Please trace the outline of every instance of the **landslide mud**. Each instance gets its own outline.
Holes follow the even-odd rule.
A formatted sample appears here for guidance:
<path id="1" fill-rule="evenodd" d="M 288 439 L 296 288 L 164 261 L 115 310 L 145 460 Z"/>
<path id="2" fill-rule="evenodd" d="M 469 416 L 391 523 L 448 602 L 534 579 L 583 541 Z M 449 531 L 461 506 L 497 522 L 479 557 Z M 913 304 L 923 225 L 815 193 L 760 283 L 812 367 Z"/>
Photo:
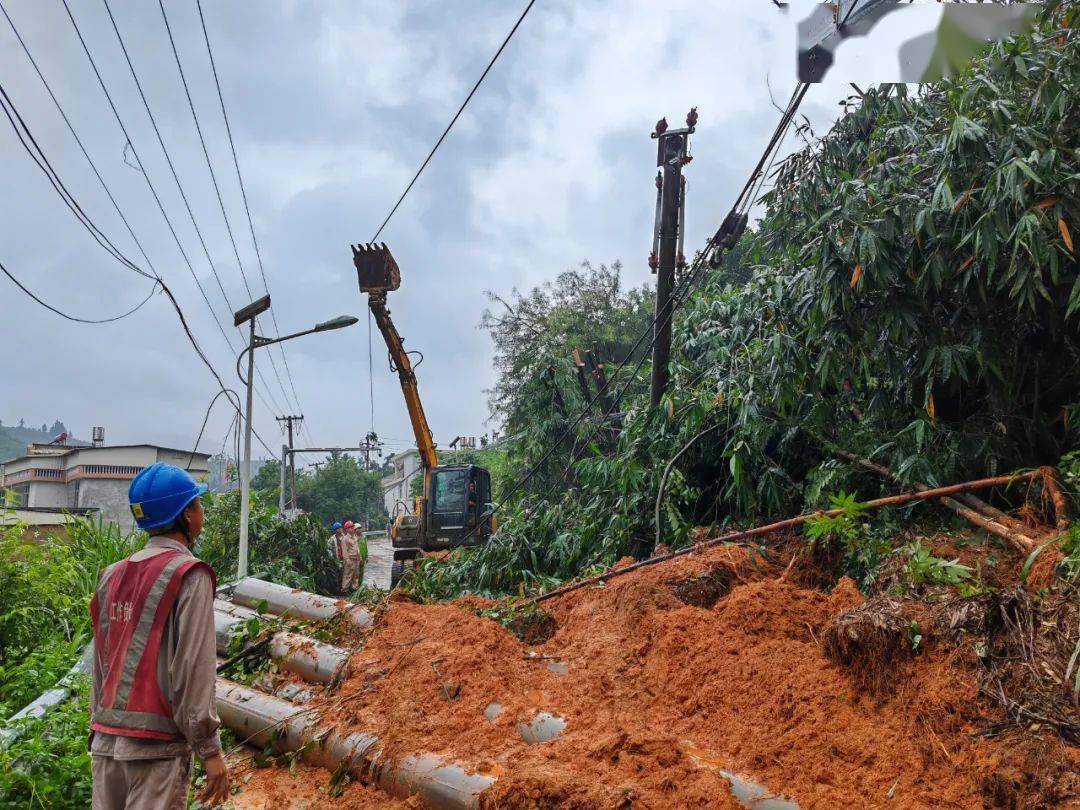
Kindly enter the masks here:
<path id="1" fill-rule="evenodd" d="M 483 798 L 485 808 L 739 807 L 721 770 L 745 777 L 804 808 L 887 806 L 891 808 L 1066 806 L 1077 799 L 1078 750 L 1050 734 L 993 731 L 1001 710 L 980 694 L 975 653 L 967 646 L 927 640 L 916 655 L 894 657 L 879 676 L 892 688 L 865 689 L 866 681 L 823 652 L 823 639 L 844 612 L 864 606 L 864 598 L 847 579 L 828 592 L 804 585 L 737 548 L 716 548 L 576 593 L 546 606 L 557 630 L 543 645 L 527 645 L 496 622 L 476 616 L 477 599 L 446 605 L 420 605 L 392 599 L 367 645 L 353 656 L 352 673 L 337 693 L 318 699 L 330 724 L 376 734 L 392 758 L 428 750 L 499 779 Z M 552 741 L 528 745 L 517 730 L 540 710 L 565 718 L 567 727 Z M 488 720 L 484 713 L 494 701 L 504 708 Z M 546 666 L 551 659 L 566 663 L 565 673 Z"/>

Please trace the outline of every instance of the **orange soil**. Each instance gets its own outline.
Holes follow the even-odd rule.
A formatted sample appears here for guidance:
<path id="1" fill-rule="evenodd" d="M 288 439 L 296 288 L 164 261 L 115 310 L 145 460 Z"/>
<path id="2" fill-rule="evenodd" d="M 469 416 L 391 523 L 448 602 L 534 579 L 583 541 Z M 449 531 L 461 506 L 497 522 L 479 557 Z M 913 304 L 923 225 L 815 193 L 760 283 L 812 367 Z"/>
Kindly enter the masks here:
<path id="1" fill-rule="evenodd" d="M 398 807 L 403 808 L 413 807 L 415 803 L 396 800 L 376 788 L 354 783 L 347 786 L 339 797 L 331 797 L 329 784 L 331 776 L 326 770 L 299 765 L 294 776 L 287 768 L 272 768 L 248 770 L 237 768 L 232 778 L 240 784 L 240 791 L 232 797 L 232 807 L 236 810 L 292 810 L 299 807 L 308 810 L 370 810 L 376 808 Z"/>
<path id="2" fill-rule="evenodd" d="M 1079 751 L 1052 738 L 1017 741 L 969 736 L 1000 720 L 1000 711 L 979 698 L 973 651 L 927 640 L 919 656 L 895 669 L 895 686 L 883 696 L 861 694 L 849 674 L 825 658 L 818 641 L 838 614 L 864 601 L 848 579 L 829 594 L 780 579 L 782 566 L 768 571 L 743 550 L 720 547 L 584 590 L 547 605 L 559 629 L 545 644 L 528 647 L 495 622 L 475 616 L 478 599 L 447 605 L 420 605 L 393 599 L 369 643 L 352 658 L 352 674 L 336 695 L 322 698 L 329 723 L 379 735 L 391 757 L 428 750 L 500 778 L 484 799 L 488 807 L 737 807 L 714 765 L 738 773 L 808 808 L 887 806 L 891 808 L 1008 806 L 1019 801 L 1063 805 L 1075 796 Z M 527 746 L 514 728 L 542 708 L 567 719 L 567 729 L 555 741 Z M 676 597 L 679 582 L 713 574 L 726 594 L 707 607 L 690 606 Z M 559 674 L 530 652 L 567 662 L 568 674 Z M 484 721 L 484 709 L 494 700 L 506 708 L 493 722 Z"/>

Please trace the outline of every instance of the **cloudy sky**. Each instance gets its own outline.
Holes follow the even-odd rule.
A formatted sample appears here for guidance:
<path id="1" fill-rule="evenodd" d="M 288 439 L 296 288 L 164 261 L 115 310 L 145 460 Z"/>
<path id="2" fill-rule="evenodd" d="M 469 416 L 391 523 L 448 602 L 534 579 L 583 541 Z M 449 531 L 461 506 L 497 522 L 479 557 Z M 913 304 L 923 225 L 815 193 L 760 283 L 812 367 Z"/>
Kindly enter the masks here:
<path id="1" fill-rule="evenodd" d="M 694 104 L 701 112 L 688 177 L 688 247 L 701 245 L 726 213 L 779 117 L 768 96 L 783 104 L 794 86 L 795 22 L 810 9 L 806 0 L 783 14 L 768 0 L 539 0 L 453 132 L 384 233 L 402 269 L 403 283 L 390 305 L 408 347 L 424 352 L 420 389 L 438 442 L 491 431 L 484 390 L 492 381 L 490 340 L 478 327 L 487 290 L 527 289 L 584 260 L 624 263 L 627 284 L 647 283 L 656 147 L 648 136 L 660 115 L 677 125 Z M 202 0 L 278 324 L 287 333 L 343 313 L 361 316 L 360 326 L 292 341 L 285 348 L 297 397 L 274 348 L 281 386 L 263 349 L 255 428 L 272 448 L 282 443 L 274 415 L 303 412 L 306 443 L 352 446 L 371 427 L 366 305 L 358 290 L 348 244 L 369 239 L 525 5 L 507 0 L 370 0 L 331 2 Z M 145 168 L 232 346 L 220 333 L 135 163 L 59 0 L 2 0 L 156 268 L 178 297 L 199 341 L 223 378 L 240 388 L 232 367 L 242 342 L 229 314 L 250 300 L 230 244 L 157 4 L 146 0 L 109 0 L 229 303 L 215 279 L 133 83 L 104 6 L 99 0 L 68 0 Z M 110 443 L 151 442 L 190 447 L 216 386 L 160 293 L 133 316 L 104 326 L 70 323 L 46 311 L 0 277 L 0 343 L 4 348 L 0 419 L 38 424 L 60 418 L 80 437 L 102 424 Z M 111 258 L 82 230 L 0 117 L 0 262 L 49 303 L 78 317 L 103 318 L 125 311 L 147 296 L 151 285 Z M 145 264 L 4 21 L 0 18 L 0 80 L 58 172 L 89 215 L 128 257 Z M 257 298 L 262 284 L 236 181 L 194 0 L 164 0 L 248 280 Z M 819 133 L 834 121 L 851 82 L 894 77 L 898 42 L 931 26 L 939 12 L 932 4 L 890 17 L 867 38 L 846 42 L 827 81 L 811 89 L 802 108 Z M 393 451 L 412 444 L 403 402 L 377 333 L 374 346 L 375 428 Z M 200 447 L 219 450 L 233 414 L 219 399 Z"/>

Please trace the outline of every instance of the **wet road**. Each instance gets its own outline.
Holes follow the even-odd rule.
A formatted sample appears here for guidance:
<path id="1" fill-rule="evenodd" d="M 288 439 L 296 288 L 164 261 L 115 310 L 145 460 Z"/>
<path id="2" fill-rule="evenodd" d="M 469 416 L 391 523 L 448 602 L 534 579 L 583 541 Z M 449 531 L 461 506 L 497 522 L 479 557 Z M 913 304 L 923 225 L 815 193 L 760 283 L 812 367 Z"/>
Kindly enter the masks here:
<path id="1" fill-rule="evenodd" d="M 367 540 L 369 556 L 364 569 L 363 580 L 364 585 L 382 590 L 389 590 L 390 584 L 390 571 L 393 558 L 393 550 L 388 536 L 376 537 L 369 536 Z"/>

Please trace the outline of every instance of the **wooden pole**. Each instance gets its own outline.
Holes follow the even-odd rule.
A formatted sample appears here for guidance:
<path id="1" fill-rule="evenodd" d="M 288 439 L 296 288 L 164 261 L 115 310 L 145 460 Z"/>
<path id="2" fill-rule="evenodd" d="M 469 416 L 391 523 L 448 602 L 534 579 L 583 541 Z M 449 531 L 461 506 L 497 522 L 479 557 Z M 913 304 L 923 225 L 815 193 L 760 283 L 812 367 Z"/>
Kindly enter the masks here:
<path id="1" fill-rule="evenodd" d="M 572 583 L 528 600 L 525 604 L 535 604 L 559 597 L 582 588 L 628 574 L 643 568 L 661 563 L 717 545 L 769 534 L 803 524 L 813 518 L 821 516 L 835 517 L 845 512 L 842 508 L 804 514 L 747 530 L 732 532 L 687 548 L 637 562 L 622 568 Z M 961 483 L 939 488 L 878 498 L 861 504 L 865 509 L 870 510 L 945 497 L 972 490 L 985 489 L 1009 484 L 1019 480 L 1029 480 L 1040 473 L 1030 472 L 1013 475 L 1000 476 Z"/>
<path id="2" fill-rule="evenodd" d="M 975 525 L 1010 542 L 1014 547 L 1024 553 L 1030 553 L 1038 546 L 1039 540 L 1028 535 L 1027 530 L 1021 523 L 988 505 L 968 493 L 958 493 L 959 499 L 948 497 L 939 498 L 941 503 Z M 834 453 L 864 468 L 898 483 L 900 479 L 888 468 L 844 450 L 835 448 Z M 1024 479 L 1031 480 L 1042 475 L 1038 471 L 1014 476 L 1016 480 Z M 912 485 L 919 492 L 929 492 L 928 485 L 916 482 Z M 962 499 L 971 505 L 966 506 L 959 501 Z"/>

